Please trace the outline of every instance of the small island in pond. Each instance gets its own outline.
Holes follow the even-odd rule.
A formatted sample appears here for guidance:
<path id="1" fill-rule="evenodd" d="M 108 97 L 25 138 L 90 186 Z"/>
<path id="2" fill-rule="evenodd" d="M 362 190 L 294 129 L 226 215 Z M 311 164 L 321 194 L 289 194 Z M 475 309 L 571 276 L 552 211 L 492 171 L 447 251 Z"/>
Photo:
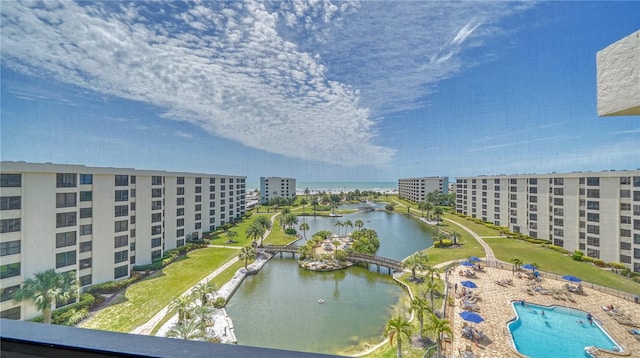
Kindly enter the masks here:
<path id="1" fill-rule="evenodd" d="M 361 253 L 374 255 L 378 249 L 380 244 L 376 231 L 359 227 L 360 228 L 343 236 L 325 230 L 315 233 L 311 239 L 306 241 L 298 250 L 300 257 L 298 261 L 299 266 L 306 269 L 314 271 L 330 271 L 347 268 L 355 264 L 347 258 L 350 253 Z"/>

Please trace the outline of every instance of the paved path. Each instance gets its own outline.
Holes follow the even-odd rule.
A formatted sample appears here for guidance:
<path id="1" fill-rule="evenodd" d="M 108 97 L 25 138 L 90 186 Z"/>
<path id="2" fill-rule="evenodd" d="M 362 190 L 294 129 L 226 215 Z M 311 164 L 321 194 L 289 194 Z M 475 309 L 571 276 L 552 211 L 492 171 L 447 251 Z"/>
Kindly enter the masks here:
<path id="1" fill-rule="evenodd" d="M 442 219 L 457 226 L 458 226 L 469 233 L 470 234 L 481 244 L 485 252 L 486 260 L 491 261 L 498 261 L 495 256 L 492 249 L 491 248 L 482 238 L 482 237 L 478 235 L 473 231 L 465 226 L 452 220 L 445 218 Z"/>

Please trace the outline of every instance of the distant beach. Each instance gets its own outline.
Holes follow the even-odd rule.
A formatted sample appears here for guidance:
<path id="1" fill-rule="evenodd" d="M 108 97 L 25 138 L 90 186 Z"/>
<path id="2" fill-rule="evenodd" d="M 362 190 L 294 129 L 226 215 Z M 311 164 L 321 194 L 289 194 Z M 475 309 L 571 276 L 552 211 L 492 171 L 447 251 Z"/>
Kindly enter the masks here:
<path id="1" fill-rule="evenodd" d="M 357 189 L 361 191 L 374 191 L 382 193 L 397 193 L 398 182 L 307 182 L 301 181 L 296 183 L 296 191 L 298 195 L 303 194 L 307 187 L 312 194 L 321 192 L 336 193 L 354 191 Z M 259 189 L 259 183 L 248 183 L 247 190 L 251 191 L 255 189 Z"/>

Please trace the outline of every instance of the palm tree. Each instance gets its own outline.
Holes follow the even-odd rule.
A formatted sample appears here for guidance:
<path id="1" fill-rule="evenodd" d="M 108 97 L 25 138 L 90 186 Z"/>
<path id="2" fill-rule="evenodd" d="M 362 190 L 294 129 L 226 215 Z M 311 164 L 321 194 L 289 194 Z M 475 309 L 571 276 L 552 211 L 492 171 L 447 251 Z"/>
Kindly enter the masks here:
<path id="1" fill-rule="evenodd" d="M 444 213 L 444 209 L 440 206 L 436 206 L 433 210 L 435 216 L 437 221 L 441 221 L 441 215 L 445 214 Z"/>
<path id="2" fill-rule="evenodd" d="M 331 201 L 330 204 L 330 206 L 332 210 L 332 214 L 336 215 L 335 214 L 335 209 L 337 209 L 339 205 L 339 202 L 333 201 Z"/>
<path id="3" fill-rule="evenodd" d="M 192 292 L 195 298 L 200 299 L 201 303 L 204 307 L 209 302 L 208 297 L 209 294 L 215 294 L 216 286 L 213 282 L 208 281 L 206 282 L 201 282 L 195 286 Z"/>
<path id="4" fill-rule="evenodd" d="M 52 308 L 55 307 L 56 301 L 65 301 L 76 295 L 79 287 L 76 279 L 75 272 L 56 273 L 54 269 L 50 269 L 43 272 L 36 273 L 34 277 L 26 280 L 16 292 L 13 299 L 18 302 L 27 300 L 34 304 L 38 310 L 43 313 L 43 320 L 45 324 L 50 324 L 51 320 Z"/>
<path id="5" fill-rule="evenodd" d="M 284 215 L 282 223 L 284 224 L 285 231 L 288 228 L 293 228 L 298 222 L 298 217 L 293 214 L 289 213 L 289 214 Z"/>
<path id="6" fill-rule="evenodd" d="M 523 264 L 523 260 L 519 258 L 515 257 L 510 260 L 510 261 L 514 263 L 515 267 L 515 270 L 519 270 L 520 266 Z"/>
<path id="7" fill-rule="evenodd" d="M 351 220 L 348 219 L 343 222 L 343 224 L 346 228 L 347 227 L 353 228 L 354 226 Z M 347 235 L 347 231 L 345 229 L 345 236 Z"/>
<path id="8" fill-rule="evenodd" d="M 271 223 L 270 219 L 266 216 L 259 216 L 254 220 L 254 224 L 255 224 L 263 228 L 265 232 L 271 229 L 272 226 Z"/>
<path id="9" fill-rule="evenodd" d="M 256 258 L 256 251 L 254 247 L 250 246 L 247 246 L 240 249 L 239 257 L 241 260 L 245 260 L 245 270 L 247 270 L 248 262 L 248 260 Z"/>
<path id="10" fill-rule="evenodd" d="M 425 293 L 425 297 L 429 295 L 431 306 L 431 310 L 433 313 L 434 309 L 434 299 L 435 294 L 439 292 L 438 289 L 438 281 L 432 278 L 428 278 L 426 282 Z"/>
<path id="11" fill-rule="evenodd" d="M 423 261 L 419 256 L 418 254 L 415 254 L 411 256 L 404 262 L 404 266 L 411 269 L 412 273 L 412 280 L 416 281 L 416 271 L 420 269 L 420 271 L 424 269 L 424 265 Z"/>
<path id="12" fill-rule="evenodd" d="M 359 220 L 356 220 L 354 224 L 355 226 L 358 230 L 363 228 L 364 226 L 364 222 L 362 220 L 358 219 Z"/>
<path id="13" fill-rule="evenodd" d="M 335 221 L 334 226 L 338 227 L 338 236 L 340 236 L 340 228 L 344 226 L 344 223 L 342 221 L 338 220 L 336 220 L 336 223 Z"/>
<path id="14" fill-rule="evenodd" d="M 168 331 L 166 336 L 170 338 L 176 338 L 180 339 L 189 340 L 204 339 L 206 335 L 205 334 L 198 321 L 194 319 L 189 319 L 179 323 L 173 325 L 171 329 Z"/>
<path id="15" fill-rule="evenodd" d="M 238 234 L 238 233 L 234 231 L 227 230 L 226 232 L 227 238 L 227 243 L 232 243 L 234 242 L 233 238 L 239 235 Z"/>
<path id="16" fill-rule="evenodd" d="M 451 234 L 452 241 L 453 245 L 457 245 L 458 239 L 460 236 L 460 234 L 454 231 Z"/>
<path id="17" fill-rule="evenodd" d="M 315 217 L 317 208 L 319 206 L 319 202 L 317 198 L 315 197 L 311 199 L 311 203 L 313 211 L 313 214 Z"/>
<path id="18" fill-rule="evenodd" d="M 445 333 L 452 334 L 452 329 L 449 321 L 445 319 L 441 319 L 436 315 L 432 313 L 430 321 L 427 326 L 427 330 L 435 334 L 437 342 L 438 349 L 438 357 L 442 356 L 440 355 L 441 351 L 442 335 Z"/>
<path id="19" fill-rule="evenodd" d="M 303 216 L 305 213 L 305 207 L 309 202 L 305 199 L 307 198 L 302 198 L 300 201 L 300 205 L 302 205 L 303 209 Z"/>
<path id="20" fill-rule="evenodd" d="M 193 302 L 190 296 L 186 295 L 178 297 L 171 301 L 168 308 L 169 312 L 178 314 L 178 324 L 182 324 L 188 316 L 188 311 L 191 309 Z"/>
<path id="21" fill-rule="evenodd" d="M 402 338 L 403 334 L 407 339 L 410 339 L 411 333 L 411 326 L 407 320 L 399 315 L 390 319 L 388 322 L 384 332 L 385 336 L 389 337 L 390 343 L 392 346 L 393 342 L 393 338 L 397 336 L 397 358 L 402 358 Z"/>
<path id="22" fill-rule="evenodd" d="M 427 265 L 425 268 L 426 274 L 430 280 L 435 280 L 435 278 L 440 278 L 440 273 L 436 267 L 430 266 Z"/>
<path id="23" fill-rule="evenodd" d="M 309 224 L 305 222 L 304 222 L 300 224 L 299 228 L 303 233 L 303 234 L 305 241 L 307 240 L 306 236 L 306 232 L 309 230 L 310 230 Z"/>
<path id="24" fill-rule="evenodd" d="M 434 312 L 428 308 L 427 303 L 425 299 L 421 297 L 415 297 L 411 302 L 410 308 L 414 311 L 418 319 L 419 323 L 420 337 L 423 337 L 423 329 L 425 313 L 430 312 Z"/>
<path id="25" fill-rule="evenodd" d="M 341 243 L 339 240 L 335 240 L 333 242 L 332 240 L 332 244 L 335 246 L 336 254 Z"/>
<path id="26" fill-rule="evenodd" d="M 424 209 L 422 210 L 426 211 L 427 215 L 428 220 L 429 219 L 431 218 L 430 213 L 433 209 L 434 211 L 434 205 L 432 202 L 428 201 L 424 203 Z"/>
<path id="27" fill-rule="evenodd" d="M 212 317 L 212 311 L 213 313 L 212 307 L 204 305 L 195 307 L 192 311 L 192 315 L 198 322 L 202 330 L 206 332 L 206 328 L 213 325 L 215 322 Z"/>
<path id="28" fill-rule="evenodd" d="M 246 231 L 246 235 L 252 239 L 252 243 L 256 243 L 259 238 L 260 240 L 260 246 L 262 246 L 262 239 L 265 233 L 265 231 L 264 227 L 259 224 L 256 219 L 252 225 L 248 227 Z"/>

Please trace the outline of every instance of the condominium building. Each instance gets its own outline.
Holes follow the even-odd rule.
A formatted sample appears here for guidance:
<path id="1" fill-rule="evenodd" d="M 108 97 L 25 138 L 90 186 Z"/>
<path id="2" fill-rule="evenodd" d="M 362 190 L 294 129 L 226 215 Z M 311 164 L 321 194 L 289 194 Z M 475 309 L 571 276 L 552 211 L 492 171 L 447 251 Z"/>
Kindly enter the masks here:
<path id="1" fill-rule="evenodd" d="M 14 303 L 13 294 L 23 281 L 42 271 L 53 268 L 58 272 L 75 271 L 82 288 L 100 282 L 129 277 L 131 266 L 148 264 L 162 255 L 164 251 L 184 245 L 187 239 L 201 237 L 202 233 L 240 218 L 245 212 L 245 177 L 209 174 L 185 173 L 119 168 L 103 168 L 74 165 L 43 164 L 19 162 L 0 162 L 1 179 L 0 186 L 1 207 L 0 216 L 1 270 L 0 282 L 2 290 L 0 308 L 3 318 L 30 319 L 39 313 L 31 305 Z"/>
<path id="2" fill-rule="evenodd" d="M 640 170 L 625 171 L 581 172 L 559 174 L 482 176 L 457 178 L 456 199 L 456 211 L 497 225 L 507 227 L 514 232 L 520 232 L 531 237 L 550 240 L 556 245 L 571 251 L 581 250 L 591 257 L 599 258 L 607 262 L 621 262 L 636 272 L 640 272 Z"/>
<path id="3" fill-rule="evenodd" d="M 267 204 L 272 199 L 277 197 L 286 198 L 292 198 L 296 196 L 296 179 L 291 178 L 273 177 L 260 177 L 260 204 Z"/>
<path id="4" fill-rule="evenodd" d="M 431 192 L 436 191 L 446 194 L 449 192 L 448 177 L 422 177 L 418 178 L 414 178 L 398 179 L 398 193 L 399 197 L 415 202 L 421 202 L 427 200 L 427 194 Z"/>

